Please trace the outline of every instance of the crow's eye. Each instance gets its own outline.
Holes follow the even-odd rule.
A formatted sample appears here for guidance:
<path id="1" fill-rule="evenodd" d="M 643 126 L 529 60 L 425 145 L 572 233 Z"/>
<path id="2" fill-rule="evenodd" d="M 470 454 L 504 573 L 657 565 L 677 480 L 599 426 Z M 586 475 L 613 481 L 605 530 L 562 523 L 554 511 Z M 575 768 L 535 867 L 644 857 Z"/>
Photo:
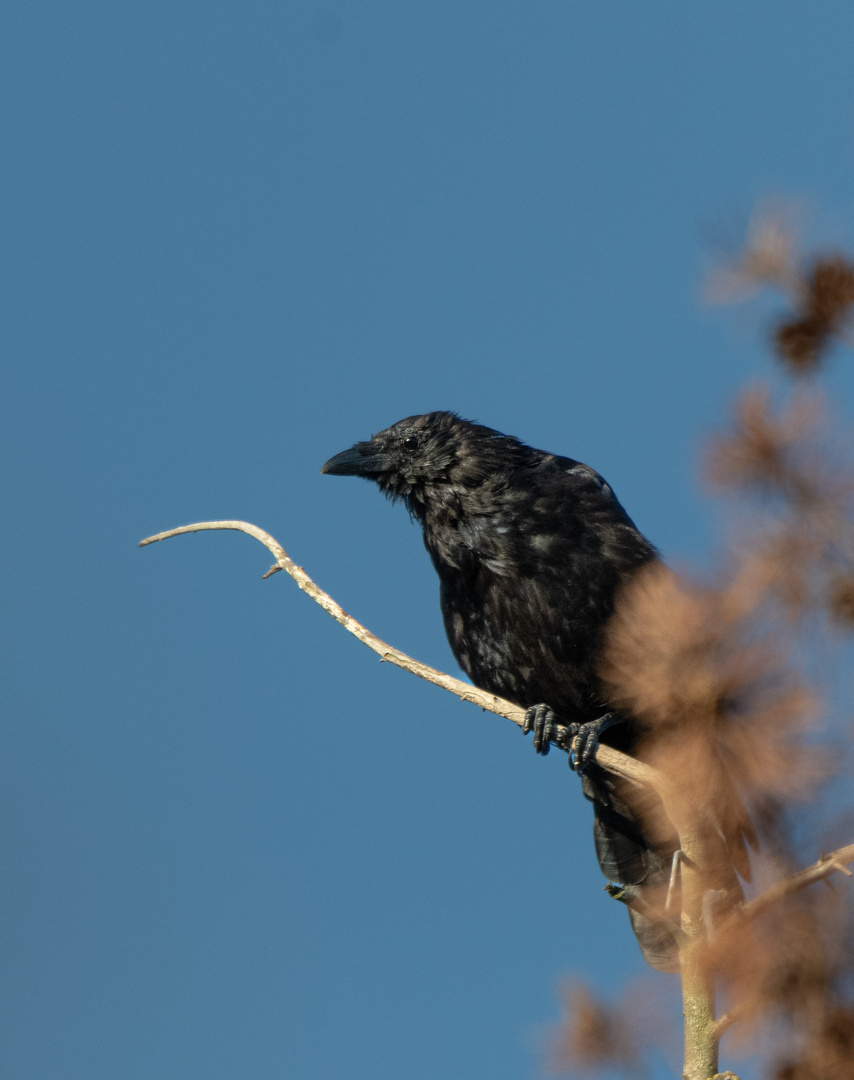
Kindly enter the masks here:
<path id="1" fill-rule="evenodd" d="M 411 452 L 417 449 L 418 445 L 418 441 L 417 437 L 413 436 L 407 436 L 403 441 L 403 445 L 406 450 Z"/>

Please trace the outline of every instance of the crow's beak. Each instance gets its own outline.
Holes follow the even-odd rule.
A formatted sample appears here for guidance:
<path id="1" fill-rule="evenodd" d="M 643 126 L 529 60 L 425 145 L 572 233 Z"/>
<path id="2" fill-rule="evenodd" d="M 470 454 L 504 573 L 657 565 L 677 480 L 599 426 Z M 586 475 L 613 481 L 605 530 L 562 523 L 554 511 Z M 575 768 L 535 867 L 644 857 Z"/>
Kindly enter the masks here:
<path id="1" fill-rule="evenodd" d="M 377 477 L 383 470 L 383 460 L 382 456 L 371 442 L 356 443 L 352 448 L 340 453 L 328 460 L 321 468 L 321 473 L 335 475 L 353 475 L 365 477 Z"/>

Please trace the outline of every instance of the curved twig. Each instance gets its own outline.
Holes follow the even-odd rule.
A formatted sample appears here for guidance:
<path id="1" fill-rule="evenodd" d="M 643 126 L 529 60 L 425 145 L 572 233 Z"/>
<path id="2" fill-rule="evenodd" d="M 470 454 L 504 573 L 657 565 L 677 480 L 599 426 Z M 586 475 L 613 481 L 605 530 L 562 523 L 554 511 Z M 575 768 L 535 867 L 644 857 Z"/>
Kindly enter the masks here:
<path id="1" fill-rule="evenodd" d="M 294 563 L 282 546 L 269 533 L 250 523 L 234 520 L 222 520 L 197 523 L 168 530 L 146 538 L 139 543 L 140 548 L 178 535 L 203 531 L 233 530 L 242 532 L 258 540 L 272 553 L 276 561 L 263 577 L 267 577 L 283 569 L 309 597 L 341 625 L 384 660 L 452 693 L 462 700 L 470 702 L 485 710 L 501 716 L 522 727 L 525 717 L 525 709 L 431 667 L 399 651 L 377 637 L 351 616 L 312 580 L 303 568 Z M 664 785 L 663 777 L 654 769 L 608 746 L 600 745 L 595 755 L 597 763 L 603 768 L 633 782 L 661 790 Z M 567 730 L 559 728 L 558 735 Z"/>

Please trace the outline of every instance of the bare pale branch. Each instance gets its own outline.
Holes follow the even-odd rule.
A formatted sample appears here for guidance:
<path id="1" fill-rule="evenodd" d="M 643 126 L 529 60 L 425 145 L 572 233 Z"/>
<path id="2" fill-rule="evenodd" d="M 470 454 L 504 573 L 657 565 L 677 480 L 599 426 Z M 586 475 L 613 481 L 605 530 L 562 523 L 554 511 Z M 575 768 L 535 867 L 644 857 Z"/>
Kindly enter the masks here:
<path id="1" fill-rule="evenodd" d="M 276 562 L 264 577 L 283 569 L 309 597 L 350 633 L 379 656 L 382 661 L 390 663 L 450 692 L 462 700 L 470 702 L 487 711 L 504 717 L 521 728 L 525 718 L 525 709 L 422 663 L 394 648 L 373 634 L 351 616 L 312 580 L 302 567 L 296 564 L 274 537 L 254 524 L 235 520 L 223 520 L 197 523 L 168 530 L 149 537 L 139 543 L 140 548 L 175 536 L 202 531 L 234 530 L 242 532 L 261 542 L 274 556 Z M 632 782 L 651 787 L 660 793 L 665 786 L 663 777 L 654 769 L 608 746 L 601 745 L 596 752 L 596 761 L 602 767 Z M 566 733 L 566 728 L 559 729 L 558 734 Z"/>

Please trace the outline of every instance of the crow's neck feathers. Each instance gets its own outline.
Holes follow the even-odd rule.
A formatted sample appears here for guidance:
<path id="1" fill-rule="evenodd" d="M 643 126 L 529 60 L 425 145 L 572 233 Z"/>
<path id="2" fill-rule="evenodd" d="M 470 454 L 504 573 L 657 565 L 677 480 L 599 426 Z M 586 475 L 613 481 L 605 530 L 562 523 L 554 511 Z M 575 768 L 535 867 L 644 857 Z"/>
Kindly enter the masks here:
<path id="1" fill-rule="evenodd" d="M 377 483 L 387 498 L 404 503 L 410 514 L 422 526 L 425 543 L 439 573 L 472 572 L 478 565 L 500 576 L 522 572 L 531 559 L 545 560 L 546 566 L 566 558 L 566 544 L 605 551 L 619 564 L 635 566 L 653 551 L 637 531 L 603 478 L 588 466 L 529 447 L 517 439 L 447 412 L 435 412 L 406 418 L 328 462 L 324 469 L 360 475 Z"/>

